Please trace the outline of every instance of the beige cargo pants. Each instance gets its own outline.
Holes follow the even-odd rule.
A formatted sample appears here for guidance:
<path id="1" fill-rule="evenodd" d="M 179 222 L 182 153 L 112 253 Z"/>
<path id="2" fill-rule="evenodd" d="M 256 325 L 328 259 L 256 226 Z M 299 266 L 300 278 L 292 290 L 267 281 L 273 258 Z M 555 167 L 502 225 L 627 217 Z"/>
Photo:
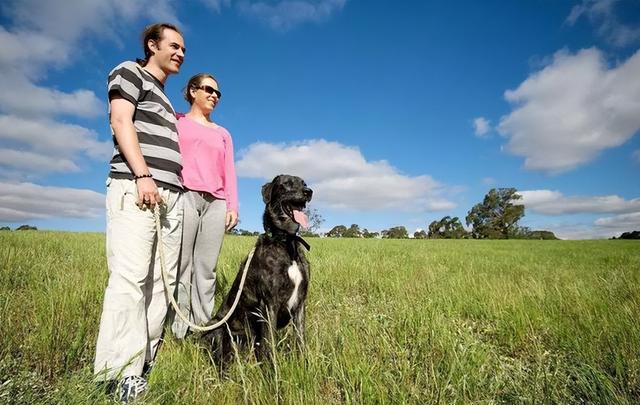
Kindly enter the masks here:
<path id="1" fill-rule="evenodd" d="M 108 284 L 106 288 L 96 350 L 94 369 L 96 380 L 112 380 L 134 375 L 141 375 L 145 363 L 153 362 L 161 337 L 168 305 L 161 274 L 160 258 L 153 211 L 149 209 L 142 210 L 136 205 L 137 189 L 134 180 L 108 179 L 106 201 L 107 217 L 106 246 L 109 274 Z M 161 212 L 162 240 L 166 269 L 171 290 L 169 294 L 174 294 L 181 240 L 183 210 L 181 193 L 159 187 L 160 194 L 165 204 Z"/>

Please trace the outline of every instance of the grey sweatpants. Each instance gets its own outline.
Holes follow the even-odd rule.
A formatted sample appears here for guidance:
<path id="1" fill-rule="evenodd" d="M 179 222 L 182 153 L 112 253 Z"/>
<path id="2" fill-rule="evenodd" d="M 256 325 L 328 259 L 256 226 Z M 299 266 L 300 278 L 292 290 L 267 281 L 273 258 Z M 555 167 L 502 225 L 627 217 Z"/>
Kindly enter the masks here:
<path id="1" fill-rule="evenodd" d="M 216 198 L 207 193 L 201 193 L 197 191 L 188 191 L 183 194 L 184 208 L 184 215 L 182 245 L 178 278 L 177 299 L 181 312 L 188 316 L 191 322 L 201 325 L 211 321 L 214 301 L 216 274 L 215 269 L 221 248 L 225 230 L 226 200 Z M 183 338 L 189 328 L 176 314 L 172 324 L 172 333 L 179 338 Z"/>
<path id="2" fill-rule="evenodd" d="M 136 205 L 137 187 L 133 180 L 109 179 L 106 200 L 107 218 L 106 245 L 109 275 L 108 284 L 106 288 L 96 348 L 94 370 L 96 380 L 111 380 L 128 376 L 141 375 L 144 364 L 153 361 L 160 341 L 167 311 L 168 302 L 161 274 L 159 247 L 153 211 L 149 209 L 142 210 Z M 159 187 L 159 192 L 165 204 L 161 212 L 162 244 L 171 295 L 175 289 L 182 228 L 182 194 Z"/>

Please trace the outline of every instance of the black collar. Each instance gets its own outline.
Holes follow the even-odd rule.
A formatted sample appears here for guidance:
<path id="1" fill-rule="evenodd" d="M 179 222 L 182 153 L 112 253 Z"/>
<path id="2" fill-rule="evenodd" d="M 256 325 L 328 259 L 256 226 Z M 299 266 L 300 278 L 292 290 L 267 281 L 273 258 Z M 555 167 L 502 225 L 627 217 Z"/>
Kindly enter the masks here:
<path id="1" fill-rule="evenodd" d="M 310 246 L 303 238 L 296 234 L 293 237 L 294 240 L 301 243 L 305 248 L 308 251 L 310 251 L 311 247 Z"/>
<path id="2" fill-rule="evenodd" d="M 296 234 L 292 235 L 282 232 L 278 232 L 276 233 L 267 231 L 265 234 L 268 238 L 285 243 L 292 256 L 297 256 L 297 242 L 303 245 L 307 251 L 311 251 L 311 246 L 300 236 Z"/>

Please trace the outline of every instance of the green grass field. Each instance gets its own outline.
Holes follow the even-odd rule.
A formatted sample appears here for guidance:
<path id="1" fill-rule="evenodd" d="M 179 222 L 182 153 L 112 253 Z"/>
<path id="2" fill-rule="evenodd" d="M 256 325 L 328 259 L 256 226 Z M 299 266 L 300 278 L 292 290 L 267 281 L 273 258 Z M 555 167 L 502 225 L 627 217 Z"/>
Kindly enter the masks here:
<path id="1" fill-rule="evenodd" d="M 307 349 L 303 356 L 279 348 L 273 368 L 259 365 L 244 352 L 222 380 L 193 340 L 179 342 L 168 336 L 162 347 L 143 402 L 154 404 L 279 404 L 526 403 L 639 403 L 640 395 L 640 243 L 636 241 L 529 241 L 308 239 L 311 244 L 312 281 L 307 310 Z M 92 383 L 93 353 L 107 275 L 103 234 L 27 232 L 0 232 L 0 403 L 110 404 L 110 399 Z M 232 280 L 242 257 L 252 248 L 253 237 L 227 237 L 218 271 Z"/>

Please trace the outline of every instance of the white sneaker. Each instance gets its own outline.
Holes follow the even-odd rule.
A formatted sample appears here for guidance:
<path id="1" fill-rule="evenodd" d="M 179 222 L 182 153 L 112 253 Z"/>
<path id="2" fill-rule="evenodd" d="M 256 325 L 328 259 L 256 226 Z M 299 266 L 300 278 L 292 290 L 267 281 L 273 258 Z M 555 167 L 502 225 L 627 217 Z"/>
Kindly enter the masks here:
<path id="1" fill-rule="evenodd" d="M 119 381 L 118 388 L 118 393 L 120 402 L 125 403 L 132 401 L 143 394 L 145 392 L 147 385 L 147 381 L 143 377 L 139 376 L 128 376 Z"/>

